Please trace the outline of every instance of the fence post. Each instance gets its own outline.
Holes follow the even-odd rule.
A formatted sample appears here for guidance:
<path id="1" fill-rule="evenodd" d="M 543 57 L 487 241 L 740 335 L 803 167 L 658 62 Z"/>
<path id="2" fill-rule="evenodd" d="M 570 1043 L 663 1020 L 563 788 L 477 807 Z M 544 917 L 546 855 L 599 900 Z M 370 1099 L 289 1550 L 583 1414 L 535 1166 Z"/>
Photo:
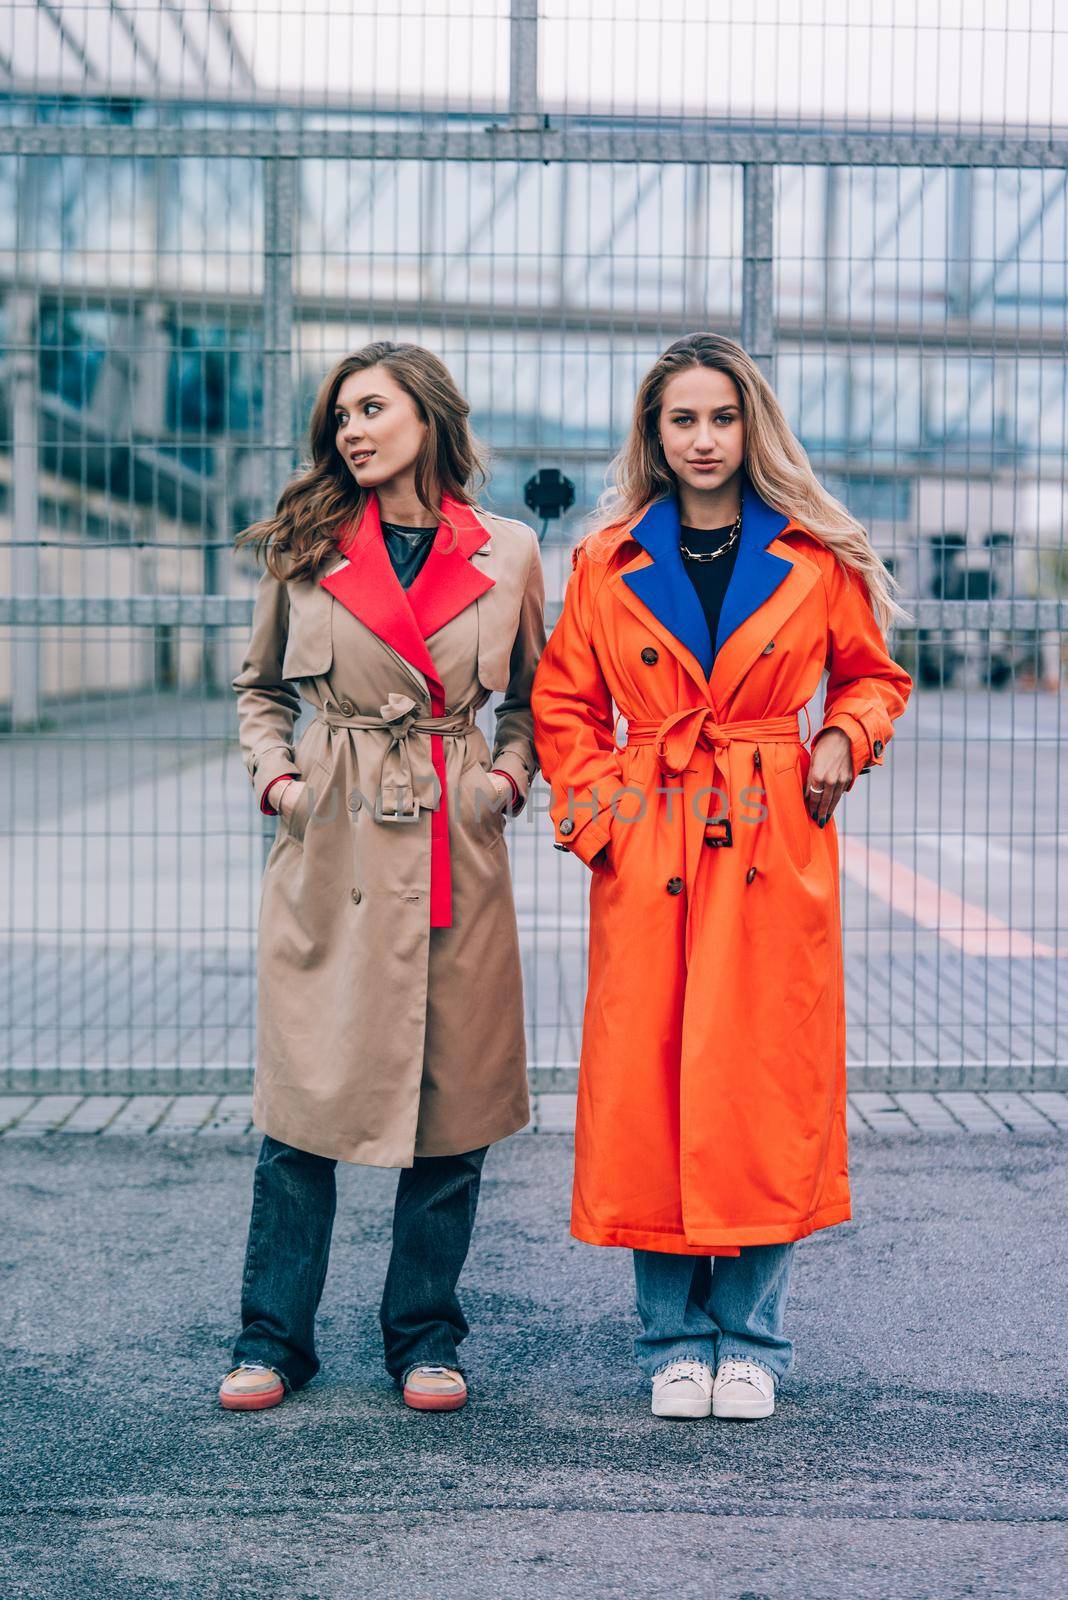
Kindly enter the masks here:
<path id="1" fill-rule="evenodd" d="M 538 0 L 510 0 L 509 55 L 509 110 L 513 126 L 533 128 L 538 126 Z"/>
<path id="2" fill-rule="evenodd" d="M 770 164 L 746 162 L 743 166 L 743 226 L 742 249 L 743 260 L 741 342 L 769 381 L 773 381 L 774 343 L 773 305 L 774 301 L 774 192 L 775 170 Z"/>
<path id="3" fill-rule="evenodd" d="M 293 338 L 294 310 L 293 263 L 299 188 L 298 162 L 295 158 L 274 156 L 264 159 L 264 345 L 263 400 L 268 457 L 264 492 L 265 514 L 270 514 L 293 467 L 294 420 Z"/>
<path id="4" fill-rule="evenodd" d="M 271 514 L 293 466 L 294 422 L 293 341 L 294 316 L 294 255 L 300 175 L 295 158 L 272 156 L 264 160 L 264 342 L 263 407 L 268 456 L 264 478 L 264 515 Z M 262 837 L 264 859 L 271 848 L 272 832 L 265 824 Z"/>
<path id="5" fill-rule="evenodd" d="M 10 390 L 12 447 L 12 592 L 19 596 L 36 597 L 39 593 L 39 391 L 37 341 L 39 336 L 38 298 L 35 291 L 21 290 L 13 293 L 9 301 L 12 351 Z M 40 629 L 36 625 L 26 629 L 11 647 L 12 731 L 37 728 L 41 713 L 40 657 Z"/>

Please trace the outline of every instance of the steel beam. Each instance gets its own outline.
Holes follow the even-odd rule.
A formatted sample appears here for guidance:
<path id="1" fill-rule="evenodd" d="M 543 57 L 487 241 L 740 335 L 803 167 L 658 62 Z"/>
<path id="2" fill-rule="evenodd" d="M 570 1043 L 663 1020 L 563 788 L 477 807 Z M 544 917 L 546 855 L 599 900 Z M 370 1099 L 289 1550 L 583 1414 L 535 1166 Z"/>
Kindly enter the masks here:
<path id="1" fill-rule="evenodd" d="M 246 628 L 251 622 L 254 601 L 251 597 L 194 594 L 111 596 L 16 595 L 0 597 L 0 626 L 9 628 L 78 627 L 115 627 Z M 1011 631 L 1068 631 L 1068 599 L 941 600 L 901 598 L 900 602 L 915 619 L 911 624 L 898 624 L 896 632 L 913 628 L 977 632 L 986 630 Z"/>
<path id="2" fill-rule="evenodd" d="M 971 356 L 1048 356 L 1063 362 L 1066 353 L 1063 326 L 1038 319 L 1031 327 L 942 318 L 920 322 L 851 323 L 840 318 L 777 319 L 773 338 L 777 349 L 803 344 L 807 352 L 843 346 L 852 354 L 887 349 L 902 357 L 921 354 L 928 358 L 957 352 Z M 436 327 L 460 327 L 466 330 L 545 330 L 546 304 L 390 297 L 388 315 L 395 325 L 431 323 Z M 122 303 L 128 307 L 140 301 L 173 305 L 175 318 L 201 325 L 214 319 L 235 327 L 260 322 L 264 298 L 257 292 L 224 294 L 214 291 L 122 287 Z M 664 331 L 664 308 L 570 304 L 563 307 L 552 301 L 553 332 L 611 336 L 624 328 L 628 334 L 656 337 Z M 43 302 L 61 301 L 66 310 L 114 310 L 116 289 L 101 281 L 72 284 L 44 281 L 30 273 L 5 279 L 0 272 L 0 288 L 39 290 Z M 375 321 L 382 315 L 383 301 L 327 292 L 292 297 L 294 319 L 312 321 L 318 329 L 325 322 Z M 705 313 L 706 326 L 714 331 L 731 332 L 730 320 L 713 310 Z"/>
<path id="3" fill-rule="evenodd" d="M 736 127 L 720 129 L 696 118 L 691 125 L 632 124 L 561 118 L 527 129 L 488 113 L 479 118 L 443 117 L 440 127 L 355 126 L 297 127 L 62 125 L 43 124 L 0 127 L 0 153 L 33 156 L 66 155 L 126 158 L 170 156 L 185 158 L 262 159 L 268 156 L 292 159 L 539 162 L 781 165 L 1064 169 L 1068 162 L 1068 140 L 988 135 L 746 130 Z M 188 115 L 197 108 L 182 104 L 177 113 Z"/>

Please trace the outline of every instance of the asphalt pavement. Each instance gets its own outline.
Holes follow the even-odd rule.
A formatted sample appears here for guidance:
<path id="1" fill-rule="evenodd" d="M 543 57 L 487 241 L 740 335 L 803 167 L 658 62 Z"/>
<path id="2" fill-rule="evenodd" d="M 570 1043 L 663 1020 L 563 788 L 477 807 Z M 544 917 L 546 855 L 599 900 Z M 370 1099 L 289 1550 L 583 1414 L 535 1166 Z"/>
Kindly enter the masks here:
<path id="1" fill-rule="evenodd" d="M 787 1323 L 798 1349 L 773 1418 L 756 1424 L 658 1422 L 631 1357 L 635 1325 L 628 1254 L 580 1245 L 566 1230 L 572 1147 L 567 1135 L 518 1136 L 490 1152 L 471 1257 L 460 1290 L 473 1331 L 464 1348 L 472 1399 L 462 1413 L 429 1417 L 407 1412 L 381 1367 L 377 1313 L 395 1173 L 341 1166 L 333 1257 L 320 1317 L 321 1376 L 274 1411 L 235 1417 L 214 1399 L 234 1334 L 256 1138 L 181 1134 L 9 1138 L 0 1143 L 4 1358 L 0 1591 L 5 1600 L 163 1600 L 167 1597 L 439 1597 L 706 1596 L 713 1600 L 946 1600 L 1063 1594 L 1068 1558 L 1065 1425 L 1068 1143 L 1055 1132 L 868 1137 L 853 1143 L 855 1220 L 800 1244 Z"/>

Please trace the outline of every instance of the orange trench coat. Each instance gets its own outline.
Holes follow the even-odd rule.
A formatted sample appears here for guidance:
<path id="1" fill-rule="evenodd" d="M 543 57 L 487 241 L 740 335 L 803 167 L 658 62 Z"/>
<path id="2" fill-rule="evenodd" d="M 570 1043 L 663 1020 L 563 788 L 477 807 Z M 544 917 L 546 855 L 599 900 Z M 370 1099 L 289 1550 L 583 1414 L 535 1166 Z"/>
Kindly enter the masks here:
<path id="1" fill-rule="evenodd" d="M 833 818 L 822 830 L 809 817 L 802 794 L 810 762 L 797 720 L 828 668 L 824 727 L 840 727 L 850 738 L 855 774 L 880 765 L 913 681 L 889 656 L 863 584 L 805 529 L 768 505 L 745 480 L 741 537 L 713 648 L 702 608 L 679 555 L 679 508 L 673 495 L 649 503 L 606 560 L 576 549 L 562 613 L 541 658 L 531 693 L 537 755 L 551 789 L 556 841 L 591 867 L 589 968 L 579 1080 L 571 1233 L 588 1243 L 684 1254 L 737 1254 L 742 1245 L 794 1241 L 852 1215 L 847 1165 L 844 999 L 836 828 Z M 627 744 L 618 746 L 616 707 L 629 726 Z"/>

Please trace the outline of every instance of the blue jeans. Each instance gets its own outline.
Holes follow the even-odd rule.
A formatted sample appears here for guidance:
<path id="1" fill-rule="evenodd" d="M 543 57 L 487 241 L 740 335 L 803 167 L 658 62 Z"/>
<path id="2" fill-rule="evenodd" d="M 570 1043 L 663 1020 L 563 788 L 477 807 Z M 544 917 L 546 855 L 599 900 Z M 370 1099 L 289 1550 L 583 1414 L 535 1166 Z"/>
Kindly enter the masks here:
<path id="1" fill-rule="evenodd" d="M 254 1174 L 252 1206 L 241 1295 L 242 1330 L 233 1348 L 233 1362 L 262 1361 L 280 1373 L 288 1390 L 300 1389 L 321 1369 L 314 1342 L 314 1320 L 325 1282 L 336 1203 L 335 1159 L 310 1154 L 265 1135 Z M 467 1255 L 476 1212 L 482 1166 L 488 1146 L 459 1155 L 415 1158 L 414 1167 L 400 1170 L 394 1210 L 392 1250 L 379 1313 L 386 1369 L 398 1384 L 411 1367 L 425 1363 L 457 1367 L 457 1347 L 469 1330 L 456 1296 L 456 1285 Z"/>
<path id="2" fill-rule="evenodd" d="M 762 1367 L 778 1381 L 791 1366 L 794 1345 L 782 1332 L 794 1243 L 743 1247 L 737 1257 L 690 1256 L 640 1250 L 633 1251 L 637 1307 L 643 1330 L 634 1342 L 639 1369 L 649 1378 L 666 1363 L 681 1359 L 705 1361 L 713 1370 L 725 1359 L 744 1359 Z"/>

